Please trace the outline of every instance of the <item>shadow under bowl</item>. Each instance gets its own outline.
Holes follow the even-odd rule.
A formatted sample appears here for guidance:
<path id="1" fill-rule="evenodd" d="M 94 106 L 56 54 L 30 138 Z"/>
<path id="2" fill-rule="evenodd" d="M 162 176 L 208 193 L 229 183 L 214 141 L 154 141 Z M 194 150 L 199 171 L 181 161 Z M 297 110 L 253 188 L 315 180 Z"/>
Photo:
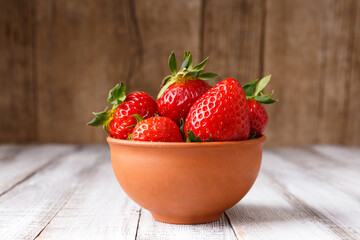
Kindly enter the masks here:
<path id="1" fill-rule="evenodd" d="M 253 185 L 260 169 L 262 154 L 262 148 L 267 137 L 263 136 L 257 139 L 228 142 L 178 143 L 152 142 L 141 142 L 115 139 L 110 137 L 106 138 L 110 147 L 112 164 L 115 175 L 122 188 L 131 199 L 150 212 L 155 219 L 162 222 L 180 224 L 196 224 L 214 221 L 219 219 L 224 211 L 232 207 L 244 197 Z"/>

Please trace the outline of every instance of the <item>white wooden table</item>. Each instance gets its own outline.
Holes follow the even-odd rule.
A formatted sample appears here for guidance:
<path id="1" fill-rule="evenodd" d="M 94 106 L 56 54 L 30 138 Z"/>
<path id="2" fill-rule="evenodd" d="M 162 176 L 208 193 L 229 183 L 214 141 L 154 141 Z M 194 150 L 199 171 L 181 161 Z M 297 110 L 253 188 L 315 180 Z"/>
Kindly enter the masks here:
<path id="1" fill-rule="evenodd" d="M 141 208 L 127 197 L 119 186 L 113 174 L 110 162 L 108 146 L 102 145 L 80 146 L 70 145 L 0 145 L 0 239 L 152 239 L 292 239 L 360 239 L 360 148 L 355 148 L 332 146 L 309 146 L 302 148 L 289 148 L 269 149 L 264 151 L 262 168 L 256 183 L 246 197 L 234 207 L 225 212 L 221 220 L 209 224 L 191 225 L 176 225 L 161 223 L 153 220 L 149 212 Z"/>

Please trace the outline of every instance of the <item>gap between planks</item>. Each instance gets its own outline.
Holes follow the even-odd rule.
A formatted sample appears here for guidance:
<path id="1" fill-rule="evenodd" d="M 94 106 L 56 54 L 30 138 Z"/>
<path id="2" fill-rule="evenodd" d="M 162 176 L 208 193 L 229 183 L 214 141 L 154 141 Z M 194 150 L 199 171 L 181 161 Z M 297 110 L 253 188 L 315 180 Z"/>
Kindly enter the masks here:
<path id="1" fill-rule="evenodd" d="M 356 239 L 360 236 L 357 230 L 360 225 L 356 214 L 360 212 L 356 198 L 343 191 L 339 186 L 336 187 L 331 184 L 332 179 L 330 173 L 334 171 L 327 171 L 326 167 L 323 171 L 331 177 L 328 179 L 324 179 L 314 174 L 308 169 L 299 165 L 310 164 L 315 169 L 318 159 L 306 159 L 310 157 L 294 152 L 286 154 L 286 151 L 295 151 L 290 148 L 283 148 L 265 152 L 266 163 L 262 166 L 262 172 L 273 180 L 276 185 L 290 193 L 287 197 L 289 200 L 294 199 L 310 210 L 340 237 L 350 239 Z M 302 153 L 308 153 L 303 148 Z M 298 161 L 302 159 L 302 164 Z M 336 172 L 337 168 L 333 167 Z"/>
<path id="2" fill-rule="evenodd" d="M 28 238 L 33 238 L 38 235 L 61 209 L 79 185 L 82 180 L 86 178 L 101 161 L 105 153 L 104 148 L 94 147 L 83 147 L 78 151 L 72 151 L 72 154 L 62 156 L 61 161 L 53 161 L 54 164 L 50 164 L 38 171 L 25 181 L 19 184 L 6 194 L 0 198 L 0 210 L 2 218 L 0 218 L 1 226 L 0 231 L 3 237 L 11 239 Z"/>
<path id="3" fill-rule="evenodd" d="M 37 145 L 33 146 L 19 146 L 20 149 L 15 150 L 7 154 L 1 158 L 0 163 L 4 164 L 2 171 L 6 167 L 15 167 L 16 172 L 13 172 L 13 175 L 11 177 L 11 168 L 10 168 L 10 172 L 5 181 L 10 181 L 7 186 L 3 189 L 0 188 L 0 197 L 10 191 L 18 185 L 22 183 L 30 178 L 38 172 L 47 167 L 58 160 L 75 152 L 80 150 L 80 147 L 69 147 L 69 149 L 59 149 L 60 152 L 55 152 L 54 155 L 49 158 L 42 159 L 38 156 L 28 156 L 26 153 L 38 147 L 40 152 L 42 147 L 46 147 L 46 145 Z M 25 167 L 22 165 L 20 170 L 16 168 L 15 164 L 22 164 L 24 161 L 26 164 L 30 164 L 26 161 L 33 161 L 32 166 L 36 165 L 31 171 L 31 167 Z M 25 154 L 27 156 L 18 156 L 21 154 Z M 36 164 L 40 164 L 37 167 Z M 16 159 L 18 157 L 21 159 Z M 4 181 L 1 183 L 4 184 Z M 6 161 L 6 163 L 3 162 Z"/>
<path id="4" fill-rule="evenodd" d="M 268 172 L 269 171 L 264 171 L 263 174 L 264 174 L 272 181 L 273 185 L 277 188 L 278 192 L 282 194 L 295 209 L 300 209 L 304 212 L 308 213 L 310 215 L 314 216 L 315 219 L 319 222 L 323 223 L 324 225 L 329 227 L 336 235 L 342 239 L 355 240 L 357 240 L 353 236 L 340 226 L 329 218 L 314 208 L 307 204 L 303 201 L 290 192 L 286 190 L 286 186 L 284 185 L 275 178 L 272 173 Z"/>
<path id="5" fill-rule="evenodd" d="M 41 234 L 51 222 L 66 205 L 68 203 L 72 196 L 76 191 L 79 188 L 80 184 L 78 184 L 70 193 L 68 199 L 66 199 L 62 205 L 48 222 L 39 232 L 35 237 L 34 240 L 38 238 Z M 88 178 L 92 172 L 93 173 L 94 172 L 95 166 L 99 164 L 99 162 L 102 158 L 103 157 L 99 156 L 93 165 L 90 166 L 90 170 L 87 175 Z"/>

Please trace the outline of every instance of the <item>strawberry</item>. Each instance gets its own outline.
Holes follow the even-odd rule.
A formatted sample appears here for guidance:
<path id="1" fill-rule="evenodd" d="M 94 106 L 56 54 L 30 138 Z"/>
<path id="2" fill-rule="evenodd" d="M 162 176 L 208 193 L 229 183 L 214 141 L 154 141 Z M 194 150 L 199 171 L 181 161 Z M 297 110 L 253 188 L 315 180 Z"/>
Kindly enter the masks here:
<path id="1" fill-rule="evenodd" d="M 164 142 L 184 142 L 179 128 L 176 123 L 167 117 L 152 117 L 147 119 L 141 120 L 137 123 L 131 136 L 131 140 L 136 141 Z"/>
<path id="2" fill-rule="evenodd" d="M 108 103 L 113 104 L 112 110 L 105 109 L 103 112 L 93 113 L 96 117 L 88 124 L 92 126 L 103 126 L 105 131 L 109 133 L 113 137 L 119 139 L 127 139 L 129 135 L 133 130 L 137 122 L 133 115 L 138 114 L 145 118 L 146 117 L 152 117 L 157 113 L 157 109 L 155 100 L 150 96 L 144 92 L 135 92 L 130 94 L 126 96 L 126 86 L 122 83 L 119 85 L 117 85 L 109 92 Z"/>
<path id="3" fill-rule="evenodd" d="M 266 104 L 270 104 L 279 101 L 270 97 L 274 91 L 272 91 L 268 94 L 263 94 L 262 91 L 270 81 L 271 75 L 268 75 L 261 79 L 260 81 L 256 80 L 252 82 L 245 84 L 243 88 L 245 92 L 247 100 L 247 106 L 249 111 L 250 129 L 250 138 L 258 137 L 262 135 L 267 125 L 268 121 L 268 116 L 266 111 L 264 107 L 260 103 Z M 260 92 L 260 97 L 259 95 Z"/>
<path id="4" fill-rule="evenodd" d="M 230 141 L 243 140 L 248 138 L 250 129 L 248 112 L 244 90 L 236 80 L 230 78 L 224 80 L 217 84 L 196 101 L 190 110 L 185 122 L 184 130 L 188 141 L 207 141 L 211 140 L 216 141 Z"/>
<path id="5" fill-rule="evenodd" d="M 188 51 L 185 51 L 184 60 L 179 71 L 178 72 L 176 58 L 174 52 L 171 53 L 168 63 L 172 74 L 164 78 L 163 82 L 163 86 L 158 95 L 157 105 L 160 115 L 168 117 L 178 124 L 181 118 L 185 119 L 191 107 L 195 101 L 211 88 L 204 80 L 209 80 L 215 78 L 218 74 L 207 72 L 202 72 L 208 59 L 207 58 L 196 66 L 193 66 L 192 54 Z"/>
<path id="6" fill-rule="evenodd" d="M 264 107 L 261 104 L 254 100 L 247 100 L 247 106 L 249 110 L 250 130 L 250 135 L 257 137 L 261 136 L 265 129 L 267 125 L 268 120 L 268 116 L 266 111 Z"/>

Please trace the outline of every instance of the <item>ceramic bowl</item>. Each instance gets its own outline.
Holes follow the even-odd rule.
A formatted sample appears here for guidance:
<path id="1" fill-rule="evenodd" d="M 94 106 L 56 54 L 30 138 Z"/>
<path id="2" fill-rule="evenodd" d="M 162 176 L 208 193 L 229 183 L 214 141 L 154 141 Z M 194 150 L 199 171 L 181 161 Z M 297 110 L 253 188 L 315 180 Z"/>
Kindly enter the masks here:
<path id="1" fill-rule="evenodd" d="M 143 142 L 120 140 L 109 137 L 107 139 L 110 146 L 112 166 L 116 177 L 122 188 L 132 200 L 151 212 L 152 216 L 158 221 L 179 224 L 196 224 L 214 221 L 221 218 L 223 212 L 233 206 L 243 198 L 253 185 L 260 169 L 262 154 L 262 147 L 267 137 L 263 136 L 256 139 L 232 142 L 187 143 Z"/>

